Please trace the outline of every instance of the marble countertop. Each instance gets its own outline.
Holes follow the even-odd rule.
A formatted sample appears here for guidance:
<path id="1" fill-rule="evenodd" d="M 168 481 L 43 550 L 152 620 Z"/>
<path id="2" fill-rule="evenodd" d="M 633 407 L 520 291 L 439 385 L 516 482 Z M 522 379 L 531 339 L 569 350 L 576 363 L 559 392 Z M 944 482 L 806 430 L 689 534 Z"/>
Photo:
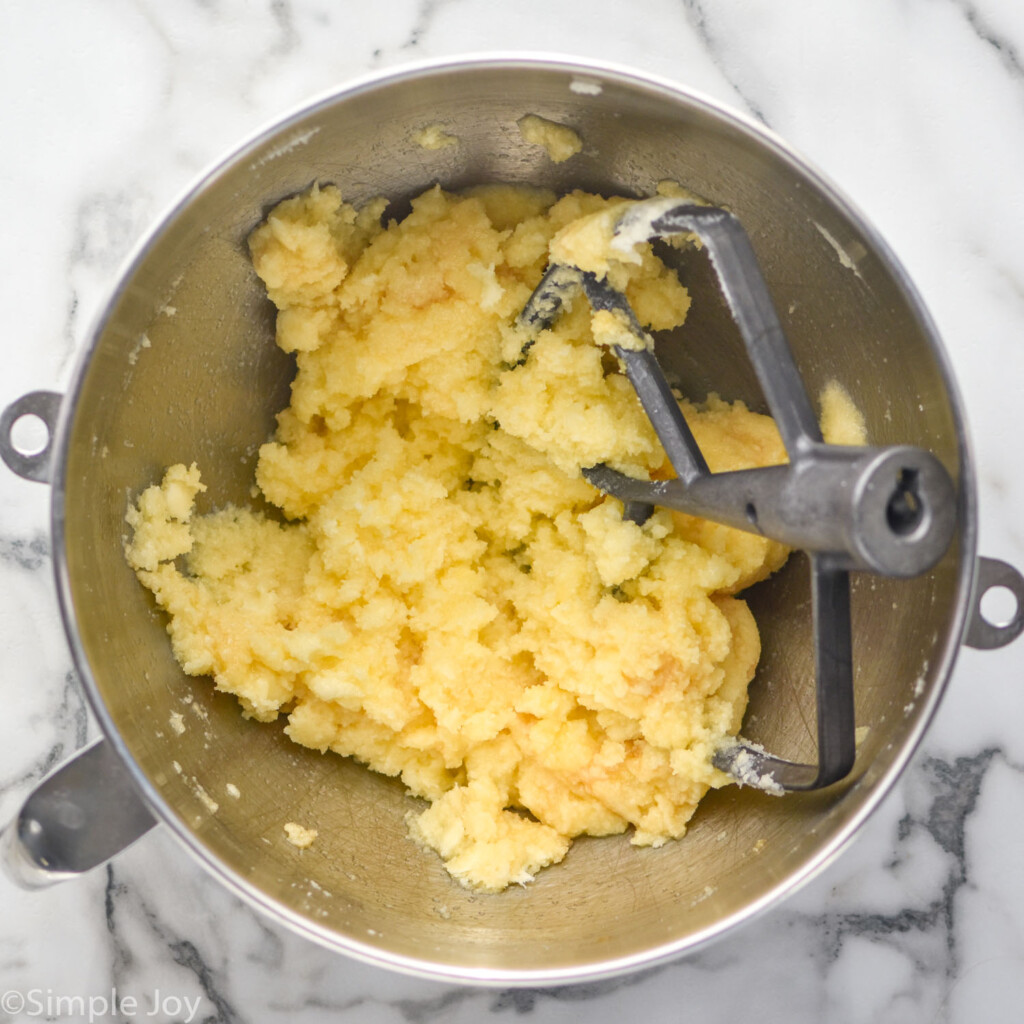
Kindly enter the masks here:
<path id="1" fill-rule="evenodd" d="M 305 98 L 358 75 L 420 58 L 502 49 L 539 50 L 614 61 L 669 77 L 746 112 L 778 132 L 836 182 L 871 219 L 911 273 L 945 340 L 970 415 L 979 482 L 981 552 L 1024 567 L 1018 435 L 1024 425 L 1024 209 L 1019 183 L 1024 157 L 1024 8 L 1014 0 L 862 0 L 856 4 L 809 4 L 801 0 L 527 0 L 501 5 L 485 0 L 394 0 L 378 5 L 308 0 L 125 1 L 50 5 L 8 0 L 0 8 L 0 185 L 3 201 L 0 300 L 4 321 L 0 407 L 32 389 L 65 387 L 78 349 L 126 254 L 148 225 L 200 170 L 246 135 Z M 636 976 L 559 989 L 484 990 L 404 977 L 340 958 L 269 923 L 214 883 L 159 828 L 111 864 L 75 882 L 29 894 L 0 878 L 0 1020 L 88 1020 L 71 998 L 93 999 L 93 1019 L 467 1024 L 485 1019 L 614 1022 L 640 1013 L 652 1021 L 916 1022 L 1014 1019 L 1024 1001 L 1024 700 L 1024 642 L 993 653 L 964 650 L 937 718 L 902 781 L 839 859 L 791 899 L 700 954 Z M 5 712 L 0 759 L 0 819 L 7 821 L 44 773 L 97 734 L 71 666 L 51 576 L 47 488 L 20 480 L 0 472 L 0 644 Z M 134 1014 L 108 1012 L 99 1001 L 114 989 L 137 1001 Z"/>

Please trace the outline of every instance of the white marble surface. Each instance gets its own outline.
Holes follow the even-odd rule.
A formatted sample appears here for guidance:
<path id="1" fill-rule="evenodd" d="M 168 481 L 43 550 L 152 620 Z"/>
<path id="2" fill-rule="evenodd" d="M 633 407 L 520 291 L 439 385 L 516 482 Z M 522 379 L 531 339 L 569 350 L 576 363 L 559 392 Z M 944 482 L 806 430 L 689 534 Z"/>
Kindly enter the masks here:
<path id="1" fill-rule="evenodd" d="M 1014 0 L 869 0 L 841 4 L 783 0 L 517 0 L 382 0 L 377 4 L 307 0 L 98 0 L 47 4 L 6 0 L 0 6 L 0 190 L 3 204 L 0 292 L 5 370 L 0 377 L 0 406 L 35 388 L 63 388 L 88 325 L 134 239 L 199 170 L 246 134 L 306 97 L 355 75 L 422 57 L 497 49 L 547 50 L 614 60 L 674 78 L 761 118 L 808 156 L 864 209 L 910 270 L 946 341 L 971 418 L 979 474 L 982 552 L 1024 566 L 1018 435 L 1024 425 L 1024 212 L 1019 182 L 1024 161 L 1024 6 Z M 641 1013 L 655 1021 L 872 1022 L 1015 1020 L 1024 1004 L 1024 699 L 1024 642 L 993 654 L 964 651 L 937 719 L 911 768 L 850 850 L 795 897 L 703 954 L 637 977 L 547 991 L 469 989 L 392 975 L 330 954 L 268 923 L 212 882 L 158 829 L 105 870 L 43 893 L 24 893 L 0 878 L 0 993 L 37 994 L 20 1014 L 16 1001 L 0 1004 L 0 1020 L 85 1019 L 60 997 L 132 997 L 147 1020 L 421 1022 L 502 1020 L 619 1022 Z M 13 815 L 35 780 L 96 732 L 72 672 L 50 574 L 47 489 L 0 472 L 0 643 L 4 713 L 0 759 L 0 819 Z"/>

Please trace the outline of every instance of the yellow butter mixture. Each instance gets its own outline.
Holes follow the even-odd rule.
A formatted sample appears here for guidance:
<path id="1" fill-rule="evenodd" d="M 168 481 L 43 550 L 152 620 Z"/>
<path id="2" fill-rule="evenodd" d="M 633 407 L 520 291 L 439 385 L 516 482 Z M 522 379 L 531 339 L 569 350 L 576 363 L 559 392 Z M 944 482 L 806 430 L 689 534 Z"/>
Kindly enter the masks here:
<path id="1" fill-rule="evenodd" d="M 496 892 L 564 858 L 575 836 L 631 833 L 631 842 L 650 847 L 681 836 L 705 791 L 731 781 L 710 765 L 715 746 L 738 731 L 759 653 L 758 631 L 746 604 L 734 595 L 780 566 L 787 551 L 771 541 L 660 509 L 642 526 L 623 518 L 622 504 L 590 486 L 580 470 L 601 463 L 641 478 L 671 476 L 663 450 L 606 341 L 609 330 L 580 297 L 550 328 L 529 339 L 515 321 L 555 250 L 567 252 L 588 236 L 579 225 L 625 201 L 489 185 L 453 196 L 435 188 L 419 196 L 404 219 L 382 223 L 383 201 L 356 210 L 332 187 L 317 187 L 279 204 L 249 239 L 253 263 L 278 311 L 276 341 L 298 361 L 290 406 L 279 413 L 276 436 L 261 448 L 255 482 L 279 516 L 231 506 L 196 516 L 195 497 L 204 489 L 198 466 L 174 465 L 129 508 L 128 561 L 165 611 L 175 654 L 183 668 L 237 697 L 246 716 L 265 722 L 287 715 L 287 733 L 296 743 L 349 756 L 401 781 L 423 802 L 408 814 L 411 836 L 440 856 L 451 875 L 470 888 Z M 772 420 L 711 396 L 702 407 L 682 406 L 712 471 L 781 463 L 786 456 Z M 681 324 L 691 300 L 679 281 L 645 245 L 611 268 L 644 326 L 656 331 Z"/>

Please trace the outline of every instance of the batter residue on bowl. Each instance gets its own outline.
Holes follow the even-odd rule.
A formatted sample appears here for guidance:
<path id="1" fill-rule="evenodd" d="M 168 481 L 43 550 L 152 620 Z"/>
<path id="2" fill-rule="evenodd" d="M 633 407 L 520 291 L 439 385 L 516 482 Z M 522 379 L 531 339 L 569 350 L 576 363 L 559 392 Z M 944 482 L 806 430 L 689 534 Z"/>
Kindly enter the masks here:
<path id="1" fill-rule="evenodd" d="M 524 188 L 487 186 L 454 196 L 435 188 L 418 197 L 404 220 L 381 226 L 382 201 L 357 212 L 330 186 L 282 202 L 249 239 L 253 262 L 278 310 L 277 341 L 299 359 L 290 406 L 279 414 L 276 438 L 261 449 L 256 480 L 280 518 L 233 506 L 194 516 L 194 498 L 203 488 L 198 467 L 174 466 L 129 509 L 128 560 L 168 614 L 174 652 L 187 673 L 212 676 L 218 688 L 236 695 L 246 715 L 265 722 L 285 714 L 293 741 L 357 758 L 379 772 L 397 776 L 428 805 L 408 815 L 412 836 L 438 852 L 450 873 L 467 886 L 494 892 L 564 858 L 574 836 L 632 832 L 632 843 L 654 846 L 681 835 L 705 791 L 730 781 L 710 765 L 712 750 L 739 727 L 759 652 L 758 629 L 738 593 L 782 564 L 787 551 L 773 542 L 660 509 L 640 527 L 582 477 L 580 469 L 602 462 L 639 477 L 667 475 L 666 458 L 613 354 L 594 340 L 590 308 L 582 299 L 526 349 L 515 319 L 543 272 L 553 239 L 583 218 L 621 202 L 578 193 L 563 197 Z M 781 463 L 786 457 L 772 420 L 711 396 L 703 407 L 682 406 L 712 471 Z M 636 260 L 612 267 L 640 319 L 654 331 L 679 325 L 691 300 L 674 275 L 643 245 Z"/>

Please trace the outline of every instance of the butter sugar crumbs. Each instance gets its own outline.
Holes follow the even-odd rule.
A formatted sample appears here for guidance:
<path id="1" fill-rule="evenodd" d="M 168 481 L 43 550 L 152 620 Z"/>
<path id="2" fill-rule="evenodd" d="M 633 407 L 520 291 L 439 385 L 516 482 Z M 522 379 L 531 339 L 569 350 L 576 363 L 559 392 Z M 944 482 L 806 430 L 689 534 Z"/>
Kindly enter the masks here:
<path id="1" fill-rule="evenodd" d="M 602 218 L 625 201 L 492 184 L 453 195 L 434 187 L 417 198 L 405 219 L 382 224 L 383 200 L 356 211 L 333 187 L 317 187 L 279 204 L 249 239 L 253 263 L 277 309 L 277 343 L 299 362 L 290 405 L 279 414 L 276 436 L 261 449 L 255 481 L 280 517 L 230 505 L 200 517 L 193 500 L 204 487 L 198 466 L 173 466 L 129 508 L 128 561 L 166 612 L 173 649 L 183 669 L 236 696 L 245 715 L 265 723 L 285 714 L 287 734 L 298 744 L 351 757 L 402 782 L 427 805 L 408 814 L 410 836 L 439 855 L 452 877 L 472 889 L 495 893 L 564 858 L 575 836 L 631 833 L 632 843 L 652 847 L 681 836 L 705 791 L 731 781 L 710 764 L 715 746 L 739 729 L 760 648 L 756 624 L 738 593 L 783 564 L 787 551 L 773 542 L 659 508 L 643 526 L 623 518 L 622 504 L 588 484 L 580 468 L 602 463 L 643 479 L 671 475 L 662 449 L 626 377 L 592 325 L 589 305 L 580 300 L 538 337 L 526 340 L 515 322 L 561 237 L 579 245 L 581 218 Z M 681 406 L 713 471 L 782 463 L 786 455 L 772 420 L 712 396 L 701 407 Z M 609 269 L 647 329 L 662 330 L 681 324 L 691 299 L 674 274 L 644 245 Z"/>

